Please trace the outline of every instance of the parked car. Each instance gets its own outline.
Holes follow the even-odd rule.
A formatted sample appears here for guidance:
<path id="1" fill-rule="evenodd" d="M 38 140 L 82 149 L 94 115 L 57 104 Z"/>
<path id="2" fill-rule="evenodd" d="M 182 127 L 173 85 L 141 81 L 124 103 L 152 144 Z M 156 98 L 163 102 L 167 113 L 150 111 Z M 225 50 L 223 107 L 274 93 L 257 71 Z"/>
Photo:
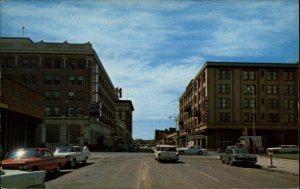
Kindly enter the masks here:
<path id="1" fill-rule="evenodd" d="M 208 154 L 208 150 L 196 145 L 190 145 L 192 146 L 188 146 L 183 148 L 177 148 L 177 152 L 181 155 L 187 154 L 188 155 L 197 155 Z"/>
<path id="2" fill-rule="evenodd" d="M 251 164 L 253 165 L 257 163 L 257 157 L 254 155 L 249 153 L 249 152 L 246 148 L 235 146 L 228 146 L 226 149 L 225 153 L 221 154 L 220 157 L 222 163 L 227 163 L 231 165 L 232 167 L 232 165 L 240 163 L 240 164 L 244 163 L 247 164 Z"/>
<path id="3" fill-rule="evenodd" d="M 46 175 L 46 171 L 40 170 L 42 171 L 37 171 L 31 172 L 27 171 L 15 170 L 6 170 L 2 169 L 4 170 L 0 170 L 0 180 L 1 180 L 0 184 L 0 188 L 46 188 L 45 183 L 44 183 Z"/>
<path id="4" fill-rule="evenodd" d="M 160 161 L 165 161 L 163 160 L 171 161 L 175 161 L 179 160 L 179 155 L 177 151 L 176 150 L 176 146 L 170 145 L 158 145 L 155 150 L 154 154 L 155 156 L 155 160 Z"/>
<path id="5" fill-rule="evenodd" d="M 64 167 L 68 160 L 64 157 L 57 157 L 53 155 L 52 151 L 46 148 L 23 148 L 21 149 L 15 149 L 8 152 L 4 158 L 0 163 L 2 164 L 3 168 L 3 169 L 28 170 L 36 171 L 40 170 L 44 170 L 48 172 L 52 171 L 59 172 L 62 167 Z"/>
<path id="6" fill-rule="evenodd" d="M 81 162 L 85 164 L 89 158 L 90 158 L 91 154 L 89 150 L 86 146 L 82 149 L 78 146 L 58 146 L 60 147 L 56 147 L 54 152 L 54 156 L 62 156 L 67 158 L 68 162 L 68 163 L 72 168 L 76 166 L 79 162 Z"/>
<path id="7" fill-rule="evenodd" d="M 299 151 L 299 147 L 296 145 L 281 145 L 277 147 L 267 148 L 266 152 L 269 153 L 271 152 L 275 154 L 276 153 L 298 153 Z"/>

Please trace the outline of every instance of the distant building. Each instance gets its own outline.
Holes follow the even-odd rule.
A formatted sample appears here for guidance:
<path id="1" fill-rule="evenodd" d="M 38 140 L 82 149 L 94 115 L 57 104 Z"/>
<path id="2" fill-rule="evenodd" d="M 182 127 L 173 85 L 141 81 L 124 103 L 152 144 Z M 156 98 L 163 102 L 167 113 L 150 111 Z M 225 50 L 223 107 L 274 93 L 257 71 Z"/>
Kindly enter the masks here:
<path id="1" fill-rule="evenodd" d="M 297 104 L 298 100 L 298 64 L 261 63 L 221 62 L 207 62 L 187 86 L 179 100 L 179 146 L 185 146 L 190 140 L 196 144 L 211 149 L 224 148 L 228 145 L 232 145 L 238 142 L 239 137 L 245 135 L 251 135 L 262 136 L 262 139 L 264 147 L 274 146 L 280 144 L 298 144 L 298 109 Z"/>
<path id="2" fill-rule="evenodd" d="M 129 144 L 133 142 L 132 135 L 132 113 L 134 110 L 134 108 L 131 100 L 117 100 L 116 103 L 116 117 L 119 123 L 116 132 L 117 139 L 120 143 Z"/>
<path id="3" fill-rule="evenodd" d="M 2 77 L 14 81 L 38 93 L 46 98 L 46 102 L 43 111 L 45 118 L 38 128 L 43 142 L 50 143 L 54 145 L 60 145 L 68 143 L 73 144 L 88 144 L 93 148 L 101 149 L 110 147 L 114 145 L 117 128 L 116 113 L 116 102 L 120 99 L 112 82 L 103 66 L 101 61 L 90 43 L 77 44 L 66 42 L 58 43 L 46 42 L 42 41 L 38 42 L 34 42 L 28 38 L 0 38 L 0 58 Z M 133 133 L 130 130 L 128 134 Z M 132 127 L 131 124 L 128 128 Z"/>
<path id="4" fill-rule="evenodd" d="M 170 144 L 175 145 L 176 143 L 176 128 L 174 128 L 170 127 L 169 129 L 161 130 L 156 129 L 155 132 L 155 141 L 154 139 L 155 144 Z"/>

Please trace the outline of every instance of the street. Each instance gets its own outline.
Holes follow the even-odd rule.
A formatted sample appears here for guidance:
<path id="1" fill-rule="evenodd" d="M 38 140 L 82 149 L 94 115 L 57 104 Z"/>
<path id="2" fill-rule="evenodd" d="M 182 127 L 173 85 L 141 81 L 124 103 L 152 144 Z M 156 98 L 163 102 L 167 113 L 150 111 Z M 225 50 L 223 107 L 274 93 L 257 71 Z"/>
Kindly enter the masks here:
<path id="1" fill-rule="evenodd" d="M 299 179 L 297 175 L 279 172 L 275 172 L 262 169 L 258 166 L 251 167 L 247 166 L 230 166 L 226 164 L 222 164 L 220 160 L 213 156 L 207 155 L 195 155 L 190 156 L 184 155 L 180 156 L 180 161 L 176 162 L 166 162 L 160 163 L 154 160 L 154 153 L 128 153 L 122 152 L 118 153 L 110 152 L 94 152 L 87 165 L 81 165 L 77 168 L 73 169 L 65 169 L 58 175 L 48 175 L 46 181 L 46 188 L 124 188 L 141 189 L 186 188 L 192 189 L 207 188 L 295 188 L 299 187 Z"/>

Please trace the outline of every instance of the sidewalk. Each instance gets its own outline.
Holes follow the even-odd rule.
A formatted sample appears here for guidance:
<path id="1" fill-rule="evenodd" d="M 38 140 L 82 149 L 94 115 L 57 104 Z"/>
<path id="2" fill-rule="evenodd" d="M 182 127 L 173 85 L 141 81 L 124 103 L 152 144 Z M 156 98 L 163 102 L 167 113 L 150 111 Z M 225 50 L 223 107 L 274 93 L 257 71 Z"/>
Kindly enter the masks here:
<path id="1" fill-rule="evenodd" d="M 284 172 L 292 174 L 299 175 L 299 160 L 294 160 L 284 159 L 274 158 L 272 159 L 273 163 L 273 167 L 271 167 L 271 162 L 270 157 L 257 156 L 257 165 L 261 166 L 262 169 L 270 170 L 271 171 L 275 171 Z M 220 157 L 220 153 L 219 153 L 215 151 L 209 151 L 209 153 L 210 155 L 216 157 L 218 160 Z"/>
<path id="2" fill-rule="evenodd" d="M 262 168 L 270 170 L 275 171 L 285 172 L 297 175 L 299 175 L 299 160 L 292 160 L 286 159 L 272 158 L 273 165 L 273 169 L 271 166 L 271 162 L 270 157 L 266 157 L 258 156 L 257 159 L 257 164 L 261 166 L 262 166 Z"/>

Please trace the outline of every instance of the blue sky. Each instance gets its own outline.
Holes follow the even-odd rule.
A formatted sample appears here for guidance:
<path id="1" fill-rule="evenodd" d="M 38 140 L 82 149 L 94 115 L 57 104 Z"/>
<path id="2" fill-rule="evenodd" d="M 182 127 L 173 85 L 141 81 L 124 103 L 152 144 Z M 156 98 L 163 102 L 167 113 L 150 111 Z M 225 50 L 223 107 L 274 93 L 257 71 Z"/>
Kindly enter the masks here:
<path id="1" fill-rule="evenodd" d="M 135 1 L 65 0 L 59 1 L 39 0 L 0 0 L 0 36 L 5 37 L 22 37 L 22 26 L 26 27 L 24 37 L 30 37 L 33 41 L 62 42 L 66 40 L 71 43 L 82 43 L 91 42 L 102 62 L 115 87 L 123 88 L 123 98 L 132 100 L 135 110 L 133 116 L 133 138 L 153 139 L 155 129 L 163 129 L 176 126 L 174 119 L 169 119 L 169 115 L 178 116 L 178 99 L 191 79 L 196 75 L 206 61 L 270 62 L 283 63 L 293 63 L 299 60 L 299 6 L 297 0 L 231 0 L 175 1 L 168 0 L 162 1 Z"/>

